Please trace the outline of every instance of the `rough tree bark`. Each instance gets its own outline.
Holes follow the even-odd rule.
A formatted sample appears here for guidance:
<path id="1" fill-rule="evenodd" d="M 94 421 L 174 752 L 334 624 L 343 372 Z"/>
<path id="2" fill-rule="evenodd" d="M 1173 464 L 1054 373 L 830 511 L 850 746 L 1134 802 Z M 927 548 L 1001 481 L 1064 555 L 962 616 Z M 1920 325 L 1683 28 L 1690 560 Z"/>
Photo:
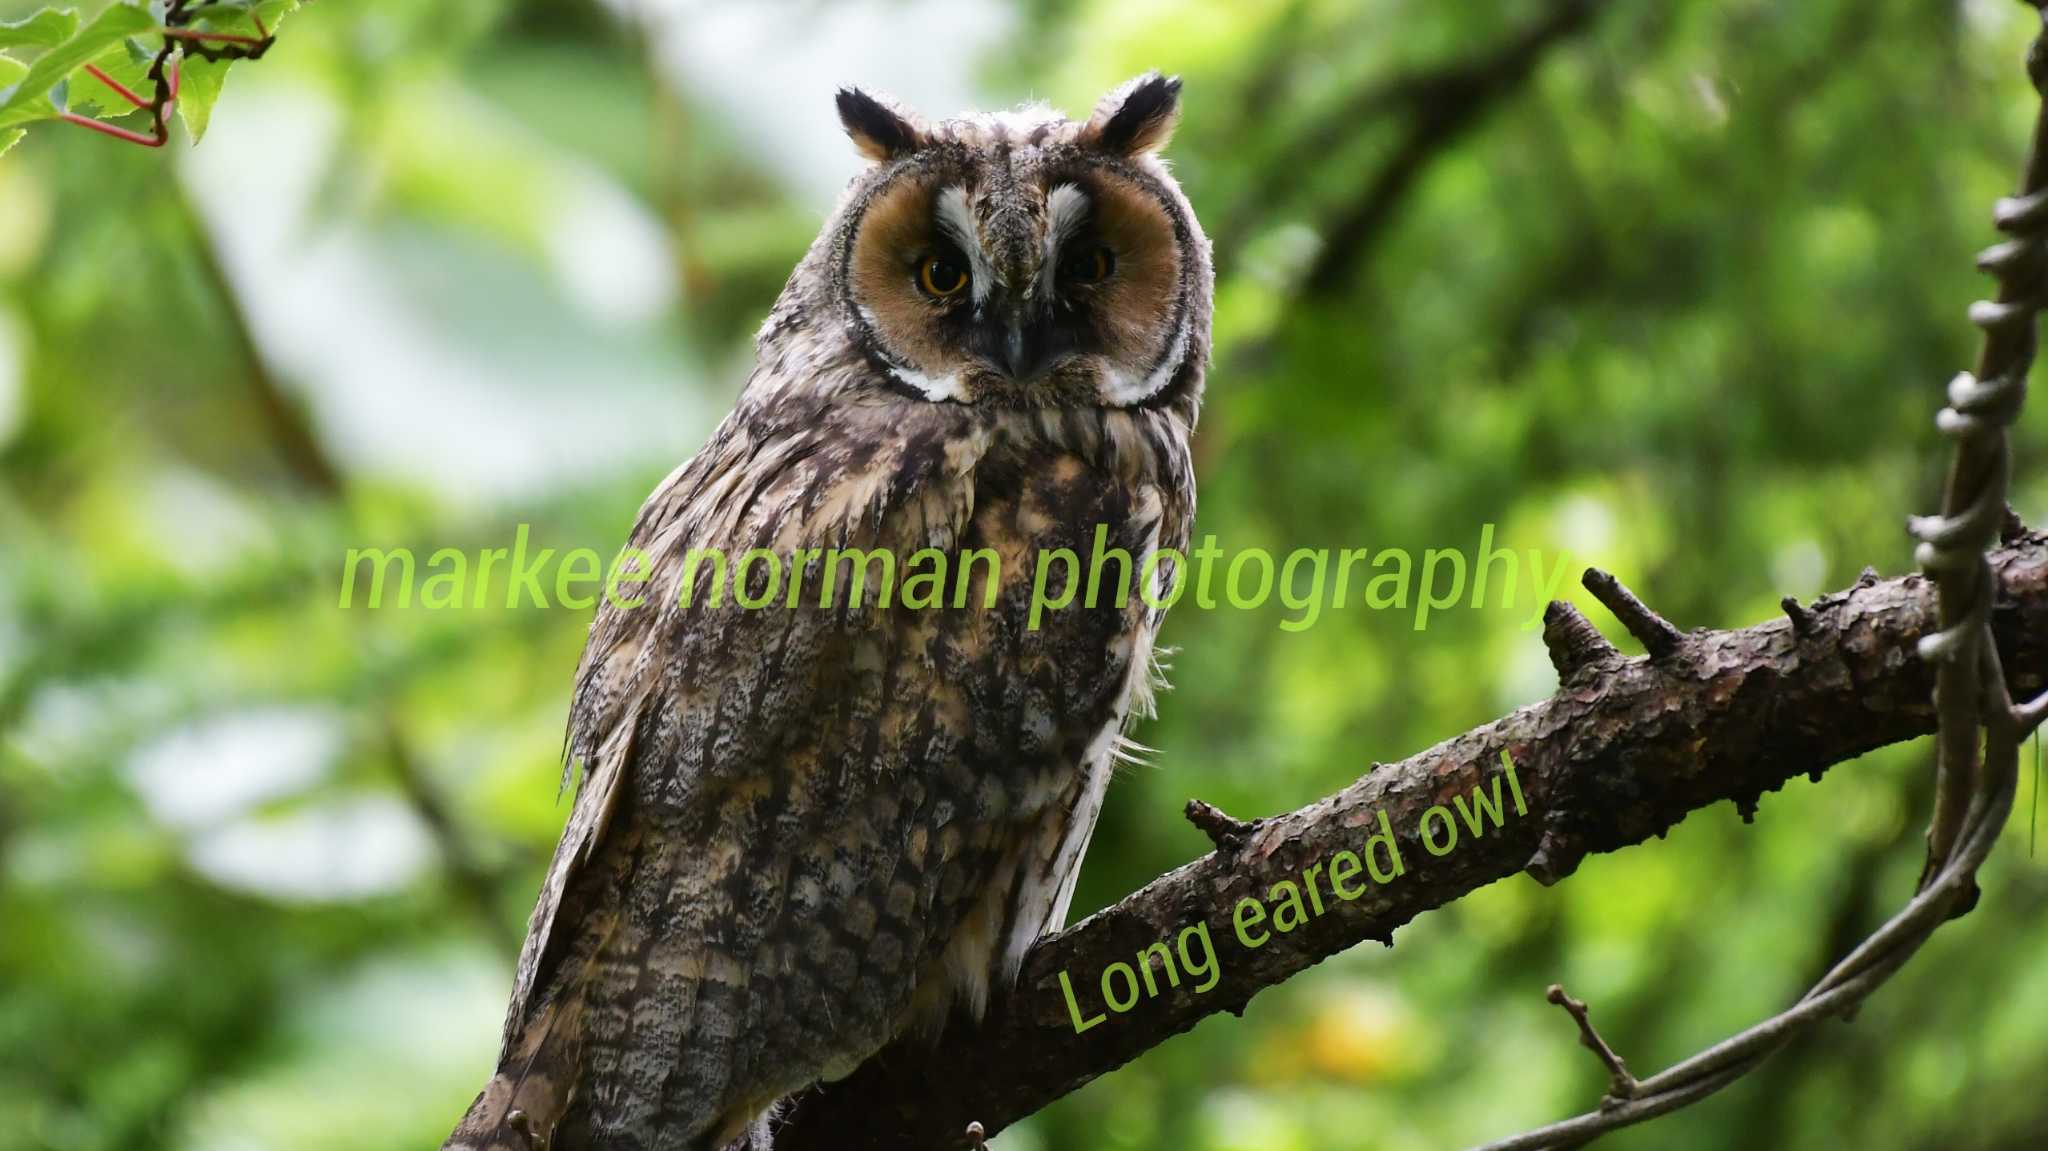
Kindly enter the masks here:
<path id="1" fill-rule="evenodd" d="M 1675 633 L 1620 590 L 1592 571 L 1586 582 L 1653 654 L 1625 659 L 1569 605 L 1552 605 L 1543 634 L 1563 681 L 1556 695 L 1395 763 L 1380 765 L 1338 793 L 1291 812 L 1239 826 L 1213 813 L 1203 821 L 1218 849 L 1151 882 L 1117 904 L 1040 944 L 1029 956 L 1015 993 L 993 1005 L 980 1028 L 956 1023 L 935 1048 L 908 1043 L 886 1050 L 849 1078 L 800 1098 L 777 1133 L 776 1151 L 896 1151 L 967 1147 L 970 1122 L 992 1134 L 1218 1011 L 1239 1011 L 1257 992 L 1366 939 L 1390 943 L 1396 927 L 1494 881 L 1527 871 L 1546 884 L 1568 876 L 1582 858 L 1658 837 L 1690 812 L 1729 799 L 1747 816 L 1763 793 L 1874 749 L 1935 731 L 1932 668 L 1915 655 L 1915 642 L 1938 626 L 1932 585 L 1917 574 L 1882 582 L 1869 574 L 1856 586 L 1804 607 L 1788 600 L 1785 617 L 1740 630 Z M 1358 851 L 1384 809 L 1399 839 L 1407 874 L 1351 903 L 1325 898 L 1326 913 L 1252 951 L 1232 935 L 1232 907 L 1342 850 Z M 1078 1035 L 1057 977 L 1063 971 L 1092 996 L 1098 972 L 1206 920 L 1223 977 L 1202 995 L 1188 980 Z M 2029 535 L 1993 555 L 2002 586 L 1992 623 L 2005 666 L 2017 689 L 2039 690 L 2048 653 L 2048 535 Z M 1503 749 L 1512 754 L 1529 811 L 1435 859 L 1414 836 L 1421 813 L 1496 777 Z"/>

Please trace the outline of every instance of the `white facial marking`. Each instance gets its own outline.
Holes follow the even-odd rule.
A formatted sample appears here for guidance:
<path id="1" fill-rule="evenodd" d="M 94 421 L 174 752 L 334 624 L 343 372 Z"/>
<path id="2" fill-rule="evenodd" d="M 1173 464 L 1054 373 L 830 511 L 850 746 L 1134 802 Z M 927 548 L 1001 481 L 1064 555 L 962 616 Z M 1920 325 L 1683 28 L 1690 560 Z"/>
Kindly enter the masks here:
<path id="1" fill-rule="evenodd" d="M 900 382 L 922 394 L 926 399 L 934 401 L 960 401 L 966 398 L 965 389 L 958 375 L 931 376 L 903 365 L 886 352 L 882 353 L 890 371 Z M 860 306 L 860 314 L 872 333 L 880 330 L 878 319 L 868 307 Z"/>
<path id="2" fill-rule="evenodd" d="M 1142 377 L 1134 377 L 1114 369 L 1106 370 L 1107 379 L 1099 389 L 1099 399 L 1108 406 L 1126 406 L 1138 403 L 1154 395 L 1169 384 L 1186 355 L 1190 332 L 1184 319 L 1176 334 L 1170 351 L 1152 371 Z"/>
<path id="3" fill-rule="evenodd" d="M 978 303 L 985 300 L 993 286 L 994 276 L 992 266 L 982 248 L 973 214 L 963 188 L 955 186 L 942 190 L 937 199 L 937 224 L 967 256 L 970 262 L 972 298 Z"/>
<path id="4" fill-rule="evenodd" d="M 936 402 L 951 401 L 964 401 L 966 394 L 957 374 L 934 377 L 892 363 L 891 369 L 901 382 L 923 394 L 928 399 Z"/>
<path id="5" fill-rule="evenodd" d="M 1088 196 L 1079 188 L 1071 183 L 1056 185 L 1048 194 L 1047 205 L 1048 224 L 1044 252 L 1037 289 L 1050 295 L 1059 263 L 1059 252 L 1062 245 L 1086 220 L 1091 206 Z"/>
<path id="6" fill-rule="evenodd" d="M 1085 222 L 1090 206 L 1088 195 L 1075 185 L 1068 183 L 1055 186 L 1048 195 L 1048 252 L 1056 251 L 1062 242 Z"/>

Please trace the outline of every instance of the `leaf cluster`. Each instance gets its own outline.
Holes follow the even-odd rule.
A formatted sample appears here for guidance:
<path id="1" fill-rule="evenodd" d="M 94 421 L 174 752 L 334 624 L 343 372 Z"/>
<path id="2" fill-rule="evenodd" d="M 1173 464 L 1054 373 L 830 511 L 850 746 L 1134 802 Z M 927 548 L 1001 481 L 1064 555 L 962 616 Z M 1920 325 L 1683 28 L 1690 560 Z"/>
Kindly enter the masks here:
<path id="1" fill-rule="evenodd" d="M 0 155 L 20 141 L 30 125 L 51 121 L 117 121 L 143 113 L 156 143 L 165 140 L 167 110 L 174 106 L 194 143 L 203 136 L 231 65 L 267 51 L 275 24 L 296 7 L 298 0 L 152 0 L 148 3 L 115 2 L 88 19 L 75 8 L 43 8 L 20 20 L 0 23 Z"/>

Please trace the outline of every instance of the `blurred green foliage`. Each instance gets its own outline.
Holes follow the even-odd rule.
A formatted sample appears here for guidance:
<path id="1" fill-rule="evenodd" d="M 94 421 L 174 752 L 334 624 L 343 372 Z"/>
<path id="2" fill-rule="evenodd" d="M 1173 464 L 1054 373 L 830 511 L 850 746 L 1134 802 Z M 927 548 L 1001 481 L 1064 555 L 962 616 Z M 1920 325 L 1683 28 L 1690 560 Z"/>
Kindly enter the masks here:
<path id="1" fill-rule="evenodd" d="M 523 521 L 549 546 L 614 548 L 645 491 L 698 444 L 744 379 L 751 334 L 853 165 L 826 99 L 835 82 L 1083 108 L 1122 78 L 1154 66 L 1186 77 L 1186 119 L 1169 155 L 1218 245 L 1218 359 L 1198 440 L 1202 520 L 1229 547 L 1467 547 L 1489 520 L 1509 543 L 1615 570 L 1682 626 L 1735 626 L 1910 558 L 1901 517 L 1932 506 L 1945 450 L 1930 430 L 1940 385 L 1973 355 L 1971 258 L 2016 170 L 2033 103 L 2019 66 L 2031 21 L 2004 0 L 1772 0 L 1598 5 L 1458 136 L 1436 134 L 1385 222 L 1349 236 L 1345 222 L 1443 94 L 1408 82 L 1502 50 L 1552 7 L 1393 0 L 539 3 L 360 0 L 307 6 L 261 63 L 237 65 L 204 145 L 153 153 L 59 124 L 42 125 L 0 162 L 0 1149 L 432 1149 L 487 1073 L 517 937 L 567 807 L 555 797 L 567 688 L 588 619 L 577 611 L 341 612 L 334 599 L 347 546 L 500 547 Z M 1564 981 L 1638 1069 L 1658 1067 L 1784 1004 L 1909 892 L 1928 798 L 1926 747 L 1896 747 L 1765 799 L 1754 827 L 1724 808 L 1698 813 L 1662 842 L 1589 862 L 1557 889 L 1508 880 L 1208 1022 L 1005 1134 L 999 1147 L 1231 1151 L 1448 1148 L 1507 1133 L 1590 1103 L 1603 1081 L 1541 989 Z M 1283 609 L 1174 613 L 1172 691 L 1140 738 L 1159 753 L 1118 782 L 1089 855 L 1076 910 L 1098 908 L 1206 847 L 1177 814 L 1190 795 L 1246 817 L 1301 805 L 1372 768 L 1545 695 L 1555 683 L 1522 606 L 1442 614 L 1419 636 L 1405 613 L 1348 611 L 1286 633 Z M 1615 1148 L 2048 1146 L 2048 878 L 2020 820 L 1985 872 L 1987 897 L 1847 1027 L 1832 1027 L 1702 1108 L 1611 1139 Z M 2048 515 L 2048 416 L 2037 403 L 2017 430 L 2017 505 L 2031 522 Z"/>

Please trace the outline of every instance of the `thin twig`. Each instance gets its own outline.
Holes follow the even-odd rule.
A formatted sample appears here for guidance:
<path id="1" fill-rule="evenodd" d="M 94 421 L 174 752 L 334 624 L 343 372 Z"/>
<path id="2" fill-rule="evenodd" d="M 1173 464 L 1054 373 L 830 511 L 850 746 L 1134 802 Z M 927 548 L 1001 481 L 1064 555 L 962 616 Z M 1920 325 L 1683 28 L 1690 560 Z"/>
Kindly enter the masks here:
<path id="1" fill-rule="evenodd" d="M 1614 576 L 1598 568 L 1588 568 L 1582 576 L 1582 583 L 1627 629 L 1644 647 L 1652 659 L 1663 660 L 1676 652 L 1683 642 L 1683 633 L 1650 608 Z"/>
<path id="2" fill-rule="evenodd" d="M 1824 1020 L 1846 1016 L 1896 972 L 1945 921 L 1972 882 L 1971 876 L 1991 850 L 2010 810 L 2016 780 L 2010 771 L 1988 773 L 1994 785 L 1972 806 L 1960 849 L 1947 866 L 1904 909 L 1831 970 L 1827 976 L 1791 1008 L 1655 1076 L 1633 1082 L 1633 1096 L 1619 1106 L 1603 1105 L 1599 1110 L 1484 1146 L 1478 1151 L 1550 1151 L 1579 1146 L 1595 1137 L 1687 1106 L 1714 1093 L 1744 1075 L 1797 1035 Z M 2010 762 L 1989 754 L 1986 763 Z"/>
<path id="3" fill-rule="evenodd" d="M 1999 531 L 1999 542 L 2003 544 L 2011 542 L 2028 534 L 2028 528 L 2019 513 L 2008 504 L 2005 508 Z"/>
<path id="4" fill-rule="evenodd" d="M 1234 818 L 1213 805 L 1199 799 L 1189 799 L 1183 812 L 1187 821 L 1205 834 L 1220 851 L 1235 852 L 1256 829 L 1257 823 Z"/>
<path id="5" fill-rule="evenodd" d="M 1551 984 L 1546 993 L 1547 1001 L 1561 1007 L 1573 1018 L 1579 1029 L 1582 1044 L 1595 1054 L 1608 1072 L 1610 1077 L 1609 1096 L 1617 1101 L 1629 1099 L 1637 1094 L 1637 1081 L 1628 1071 L 1624 1061 L 1605 1040 L 1591 1022 L 1586 1003 L 1570 996 L 1560 984 Z"/>

